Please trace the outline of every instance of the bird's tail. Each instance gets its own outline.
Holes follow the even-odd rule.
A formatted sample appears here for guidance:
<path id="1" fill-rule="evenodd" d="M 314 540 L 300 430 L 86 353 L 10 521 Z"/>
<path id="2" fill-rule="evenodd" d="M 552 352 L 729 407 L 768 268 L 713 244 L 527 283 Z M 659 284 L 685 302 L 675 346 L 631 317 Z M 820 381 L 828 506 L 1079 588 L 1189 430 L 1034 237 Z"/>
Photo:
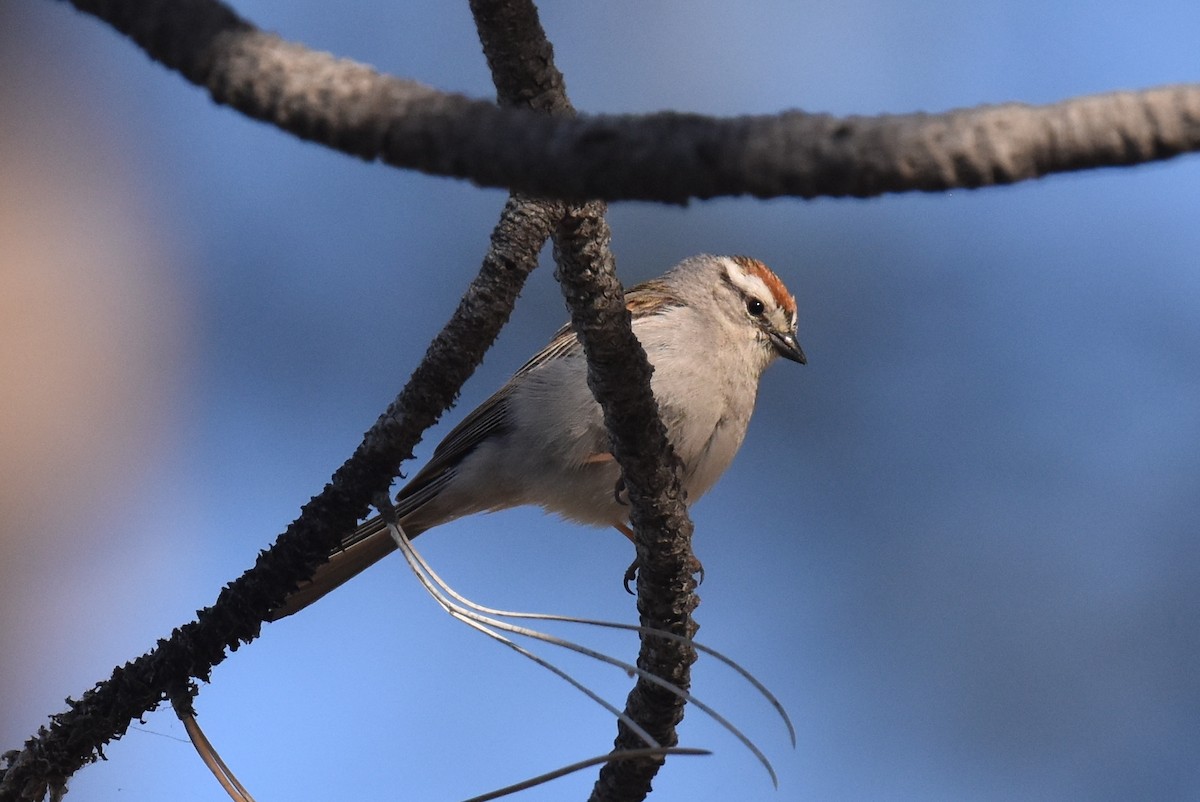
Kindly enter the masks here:
<path id="1" fill-rule="evenodd" d="M 289 616 L 305 608 L 374 564 L 397 548 L 381 518 L 377 516 L 366 521 L 342 541 L 338 550 L 332 554 L 329 561 L 319 566 L 310 580 L 301 584 L 285 600 L 282 606 L 273 610 L 268 620 L 273 621 Z M 411 539 L 424 530 L 406 527 L 405 532 Z"/>

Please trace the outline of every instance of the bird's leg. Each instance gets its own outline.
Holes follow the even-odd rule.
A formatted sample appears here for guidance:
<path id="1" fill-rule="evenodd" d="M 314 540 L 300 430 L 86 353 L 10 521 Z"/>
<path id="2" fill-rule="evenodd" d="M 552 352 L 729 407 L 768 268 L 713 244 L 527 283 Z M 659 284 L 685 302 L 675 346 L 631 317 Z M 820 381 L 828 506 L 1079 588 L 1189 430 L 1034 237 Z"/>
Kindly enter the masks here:
<path id="1" fill-rule="evenodd" d="M 633 590 L 631 590 L 630 583 L 636 579 L 639 564 L 639 560 L 635 555 L 635 558 L 626 571 L 623 580 L 623 585 L 627 593 L 631 595 L 635 595 Z M 634 544 L 636 551 L 636 536 L 632 529 L 624 524 L 614 524 L 616 529 Z"/>
<path id="2" fill-rule="evenodd" d="M 630 503 L 628 490 L 623 476 L 617 479 L 614 489 L 614 500 L 618 505 L 628 507 Z M 627 536 L 632 540 L 632 533 L 626 532 Z"/>
<path id="3" fill-rule="evenodd" d="M 635 595 L 630 584 L 636 579 L 640 560 L 636 557 L 627 569 L 623 578 L 623 585 L 627 593 Z M 697 585 L 703 584 L 705 576 L 704 567 L 700 561 L 693 556 L 691 568 L 691 573 L 698 576 Z M 636 546 L 636 536 L 631 528 L 623 524 L 613 524 L 615 528 Z"/>

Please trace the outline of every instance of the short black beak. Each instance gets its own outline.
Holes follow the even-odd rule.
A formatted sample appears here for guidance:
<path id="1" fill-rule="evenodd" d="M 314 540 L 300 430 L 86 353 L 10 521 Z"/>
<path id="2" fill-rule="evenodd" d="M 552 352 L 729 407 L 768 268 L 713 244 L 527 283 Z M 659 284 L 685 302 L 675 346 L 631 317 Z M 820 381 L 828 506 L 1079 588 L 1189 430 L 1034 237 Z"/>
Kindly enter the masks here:
<path id="1" fill-rule="evenodd" d="M 794 334 L 779 334 L 772 331 L 769 335 L 772 342 L 778 353 L 785 358 L 803 365 L 807 363 L 807 359 Z"/>

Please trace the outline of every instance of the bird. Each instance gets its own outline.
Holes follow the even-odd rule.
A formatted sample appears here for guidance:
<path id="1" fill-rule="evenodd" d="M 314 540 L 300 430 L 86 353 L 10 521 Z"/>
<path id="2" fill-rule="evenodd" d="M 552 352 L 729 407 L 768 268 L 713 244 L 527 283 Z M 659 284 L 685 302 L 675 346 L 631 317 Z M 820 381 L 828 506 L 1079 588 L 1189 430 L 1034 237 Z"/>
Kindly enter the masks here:
<path id="1" fill-rule="evenodd" d="M 586 357 L 577 336 L 568 323 L 491 396 L 453 428 L 436 448 L 429 462 L 399 490 L 395 504 L 397 519 L 409 538 L 464 516 L 530 504 L 580 524 L 615 528 L 632 541 L 627 500 L 621 499 L 621 471 L 613 456 L 600 407 L 588 389 Z M 682 260 L 662 276 L 631 287 L 625 295 L 633 330 L 653 368 L 651 387 L 672 446 L 680 461 L 680 481 L 690 504 L 705 494 L 726 470 L 742 444 L 752 414 L 762 373 L 779 357 L 804 365 L 807 358 L 797 339 L 797 307 L 794 297 L 771 268 L 751 257 L 699 255 Z M 270 616 L 273 621 L 298 612 L 389 554 L 397 547 L 380 518 L 376 516 L 345 537 L 309 581 L 301 583 Z"/>

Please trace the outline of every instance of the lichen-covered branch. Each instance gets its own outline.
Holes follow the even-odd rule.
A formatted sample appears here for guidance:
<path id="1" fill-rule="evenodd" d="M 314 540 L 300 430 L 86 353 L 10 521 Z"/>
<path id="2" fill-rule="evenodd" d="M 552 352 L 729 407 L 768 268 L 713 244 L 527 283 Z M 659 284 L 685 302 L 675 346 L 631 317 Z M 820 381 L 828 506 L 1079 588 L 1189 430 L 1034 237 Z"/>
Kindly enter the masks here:
<path id="1" fill-rule="evenodd" d="M 632 338 L 608 251 L 602 206 L 585 199 L 641 199 L 678 202 L 721 195 L 863 195 L 1011 183 L 1056 172 L 1146 162 L 1200 149 L 1200 84 L 1083 97 L 1040 108 L 1013 103 L 945 113 L 842 118 L 799 112 L 720 119 L 689 114 L 574 116 L 529 1 L 474 0 L 473 5 L 501 104 L 436 91 L 263 33 L 217 0 L 71 0 L 76 7 L 106 21 L 157 60 L 208 91 L 215 100 L 299 136 L 365 159 L 579 203 L 576 207 L 515 194 L 508 202 L 479 275 L 402 393 L 366 434 L 361 445 L 253 568 L 224 588 L 213 605 L 75 701 L 0 766 L 0 800 L 37 799 L 60 792 L 66 779 L 174 688 L 208 675 L 230 650 L 257 637 L 262 620 L 364 514 L 373 495 L 385 489 L 424 431 L 449 406 L 504 322 L 547 237 L 556 229 L 560 276 L 589 358 L 589 380 L 602 404 L 630 492 L 634 525 L 642 536 L 639 608 L 646 624 L 690 635 L 695 628 L 690 529 L 666 440 L 649 394 L 646 361 Z M 672 743 L 683 704 L 639 683 L 630 696 L 627 710 L 665 743 Z M 657 765 L 631 762 L 604 769 L 593 793 L 598 800 L 644 797 Z M 683 686 L 693 654 L 668 643 L 647 641 L 638 663 Z M 637 745 L 622 728 L 617 745 Z"/>
<path id="2" fill-rule="evenodd" d="M 693 573 L 697 564 L 691 550 L 692 523 L 687 512 L 677 470 L 678 460 L 668 440 L 650 389 L 651 369 L 642 348 L 630 329 L 631 320 L 609 247 L 610 229 L 594 208 L 570 208 L 559 227 L 555 242 L 558 276 L 571 311 L 572 322 L 588 358 L 588 383 L 603 408 L 605 423 L 629 493 L 631 520 L 638 535 L 638 603 L 642 626 L 669 631 L 690 638 L 697 628 L 690 615 L 698 604 Z M 627 699 L 626 712 L 663 745 L 672 746 L 678 742 L 675 727 L 683 717 L 684 700 L 640 678 Z M 594 802 L 644 799 L 662 761 L 662 757 L 612 763 L 604 767 L 590 797 Z M 686 643 L 643 636 L 637 665 L 685 689 L 690 686 L 690 667 L 697 657 L 693 648 Z M 638 737 L 619 724 L 616 749 L 634 749 L 644 745 Z"/>
<path id="3" fill-rule="evenodd" d="M 71 0 L 76 7 L 100 17 L 137 42 L 152 57 L 208 90 L 215 100 L 299 136 L 369 160 L 544 196 L 579 201 L 637 199 L 681 203 L 690 199 L 732 195 L 767 197 L 867 196 L 915 190 L 932 191 L 1012 183 L 1059 172 L 1160 160 L 1200 149 L 1200 85 L 1192 84 L 1081 97 L 1050 105 L 1004 104 L 942 113 L 846 117 L 790 111 L 779 114 L 722 118 L 672 112 L 644 115 L 555 117 L 434 90 L 261 32 L 217 0 Z"/>
<path id="4" fill-rule="evenodd" d="M 546 114 L 562 116 L 575 116 L 575 110 L 567 96 L 564 77 L 554 64 L 552 45 L 547 38 L 532 0 L 469 0 L 484 54 L 497 90 L 497 99 L 501 105 L 526 108 Z"/>
<path id="5" fill-rule="evenodd" d="M 690 614 L 697 604 L 691 570 L 696 563 L 691 551 L 692 525 L 683 502 L 676 462 L 650 388 L 651 369 L 642 348 L 633 334 L 609 244 L 611 238 L 602 201 L 569 207 L 554 236 L 558 276 L 588 360 L 589 385 L 601 406 L 630 497 L 632 522 L 639 539 L 638 603 L 642 625 L 689 636 L 696 632 Z M 532 0 L 471 0 L 471 6 L 501 103 L 522 103 L 563 116 L 574 113 Z M 626 712 L 663 744 L 677 744 L 676 726 L 683 716 L 684 701 L 641 679 L 628 696 Z M 656 757 L 604 765 L 591 797 L 596 802 L 633 802 L 644 798 L 664 759 Z M 675 642 L 643 637 L 638 661 L 639 666 L 686 689 L 695 650 Z M 645 744 L 619 723 L 615 749 L 635 749 Z"/>
<path id="6" fill-rule="evenodd" d="M 44 727 L 19 750 L 6 754 L 0 772 L 0 800 L 37 800 L 61 795 L 67 778 L 100 755 L 103 745 L 123 735 L 131 721 L 157 706 L 171 689 L 186 686 L 192 678 L 205 679 L 230 650 L 254 639 L 268 613 L 327 556 L 340 537 L 365 513 L 370 499 L 388 485 L 423 433 L 452 403 L 509 316 L 516 298 L 562 213 L 562 203 L 511 196 L 502 213 L 482 267 L 444 330 L 438 335 L 402 393 L 366 434 L 361 445 L 270 550 L 261 554 L 254 567 L 222 590 L 215 604 L 198 612 L 197 620 L 176 629 L 152 651 L 117 669 Z M 191 11 L 181 3 L 181 14 Z"/>
<path id="7" fill-rule="evenodd" d="M 76 770 L 97 758 L 104 744 L 123 735 L 130 723 L 157 706 L 170 688 L 182 686 L 193 678 L 205 680 L 231 649 L 256 638 L 269 612 L 330 553 L 342 536 L 366 513 L 371 497 L 386 489 L 424 432 L 449 407 L 510 314 L 516 298 L 561 213 L 561 204 L 510 199 L 493 233 L 491 246 L 478 277 L 472 282 L 447 326 L 435 339 L 404 390 L 366 434 L 357 450 L 270 549 L 260 554 L 254 567 L 222 589 L 214 605 L 198 611 L 196 621 L 180 626 L 150 652 L 114 670 L 110 678 L 99 683 L 26 742 L 22 751 L 8 753 L 0 770 L 0 800 L 38 800 L 57 793 Z"/>

